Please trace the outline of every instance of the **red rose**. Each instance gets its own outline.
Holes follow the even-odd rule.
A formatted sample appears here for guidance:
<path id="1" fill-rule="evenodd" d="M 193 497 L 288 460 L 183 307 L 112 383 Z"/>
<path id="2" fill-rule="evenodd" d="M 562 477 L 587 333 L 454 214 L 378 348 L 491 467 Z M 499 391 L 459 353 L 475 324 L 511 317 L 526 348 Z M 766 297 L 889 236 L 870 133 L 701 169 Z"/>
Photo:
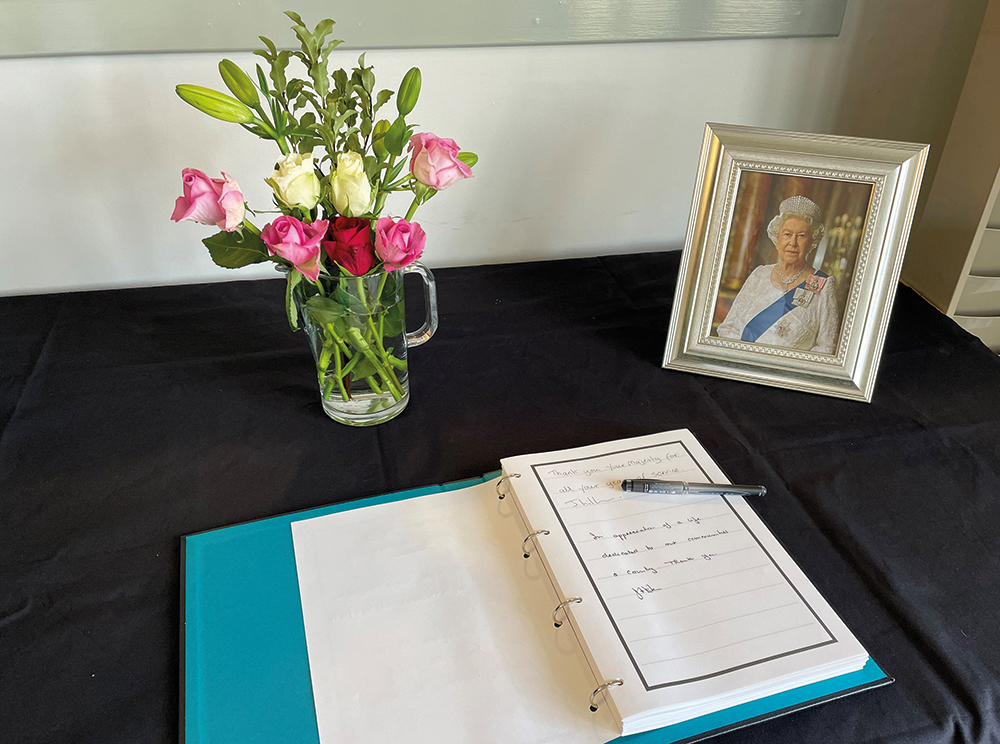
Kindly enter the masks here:
<path id="1" fill-rule="evenodd" d="M 331 239 L 323 242 L 323 246 L 331 260 L 355 276 L 361 276 L 369 272 L 378 263 L 371 235 L 371 223 L 368 219 L 340 216 L 331 223 L 328 234 Z"/>

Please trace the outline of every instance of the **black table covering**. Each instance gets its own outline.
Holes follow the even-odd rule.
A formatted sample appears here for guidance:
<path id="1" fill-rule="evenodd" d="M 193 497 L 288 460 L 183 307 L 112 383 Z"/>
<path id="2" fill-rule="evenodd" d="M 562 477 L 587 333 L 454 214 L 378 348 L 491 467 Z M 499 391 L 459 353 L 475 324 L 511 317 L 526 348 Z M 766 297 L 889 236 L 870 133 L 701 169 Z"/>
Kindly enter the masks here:
<path id="1" fill-rule="evenodd" d="M 689 427 L 735 482 L 765 483 L 769 494 L 754 506 L 823 594 L 896 683 L 719 737 L 725 743 L 1000 742 L 1000 359 L 905 287 L 900 287 L 871 405 L 660 369 L 679 259 L 677 252 L 625 256 L 438 270 L 441 329 L 428 344 L 411 352 L 412 403 L 400 418 L 373 429 L 354 429 L 331 422 L 322 412 L 311 357 L 302 334 L 291 334 L 283 314 L 283 281 L 276 280 L 0 298 L 0 742 L 170 742 L 178 740 L 180 536 L 234 523 L 395 490 L 476 476 L 497 469 L 500 457 Z M 409 308 L 414 328 L 422 311 L 416 302 Z"/>

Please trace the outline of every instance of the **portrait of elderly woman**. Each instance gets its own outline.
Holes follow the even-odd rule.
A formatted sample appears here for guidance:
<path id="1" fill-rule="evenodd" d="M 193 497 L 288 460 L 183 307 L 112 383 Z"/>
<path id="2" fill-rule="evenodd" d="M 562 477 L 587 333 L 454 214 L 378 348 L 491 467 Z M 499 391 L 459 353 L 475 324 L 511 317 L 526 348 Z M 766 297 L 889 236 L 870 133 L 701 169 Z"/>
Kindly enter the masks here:
<path id="1" fill-rule="evenodd" d="M 822 354 L 836 354 L 844 308 L 870 195 L 870 185 L 770 174 L 744 173 L 727 250 L 726 264 L 715 311 L 714 333 L 717 337 Z"/>
<path id="2" fill-rule="evenodd" d="M 811 261 L 825 233 L 821 210 L 817 205 L 804 196 L 793 196 L 781 202 L 780 211 L 768 224 L 767 233 L 776 250 L 776 263 L 759 266 L 750 274 L 734 300 L 726 318 L 717 328 L 719 337 L 829 354 L 833 352 L 839 333 L 840 321 L 836 299 L 835 280 L 823 271 L 814 268 Z"/>

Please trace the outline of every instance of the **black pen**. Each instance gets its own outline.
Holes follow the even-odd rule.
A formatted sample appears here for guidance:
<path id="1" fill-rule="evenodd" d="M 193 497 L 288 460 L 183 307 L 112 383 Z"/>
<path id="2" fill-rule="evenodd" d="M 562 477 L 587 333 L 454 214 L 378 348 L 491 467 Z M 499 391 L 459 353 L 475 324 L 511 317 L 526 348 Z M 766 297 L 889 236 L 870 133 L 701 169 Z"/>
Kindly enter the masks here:
<path id="1" fill-rule="evenodd" d="M 766 494 L 766 488 L 761 485 L 709 484 L 645 479 L 624 479 L 621 484 L 622 491 L 675 495 L 727 495 L 750 496 L 762 496 Z"/>

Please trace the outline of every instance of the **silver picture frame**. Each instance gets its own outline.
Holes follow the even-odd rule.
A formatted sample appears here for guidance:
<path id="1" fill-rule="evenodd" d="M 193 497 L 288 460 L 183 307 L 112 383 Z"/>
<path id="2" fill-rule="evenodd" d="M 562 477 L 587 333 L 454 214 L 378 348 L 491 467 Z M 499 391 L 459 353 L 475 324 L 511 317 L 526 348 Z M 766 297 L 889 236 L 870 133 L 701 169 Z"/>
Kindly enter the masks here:
<path id="1" fill-rule="evenodd" d="M 929 145 L 793 132 L 710 123 L 706 126 L 663 363 L 665 368 L 868 402 L 872 397 L 883 344 L 928 152 Z M 847 194 L 859 208 L 856 215 L 823 215 L 819 221 L 831 224 L 811 235 L 813 262 L 821 252 L 830 272 L 816 271 L 814 276 L 837 276 L 828 283 L 839 310 L 839 329 L 831 349 L 785 347 L 779 337 L 784 328 L 776 322 L 763 337 L 772 342 L 752 341 L 718 335 L 726 316 L 745 285 L 750 298 L 749 276 L 739 279 L 754 263 L 764 271 L 769 237 L 776 251 L 778 242 L 768 227 L 770 220 L 779 220 L 775 203 L 782 193 L 775 184 L 782 186 L 785 195 L 808 187 L 828 193 Z M 750 185 L 767 181 L 771 190 L 760 194 L 754 191 L 751 211 Z M 815 299 L 802 293 L 803 302 Z M 794 296 L 797 305 L 802 284 Z"/>

